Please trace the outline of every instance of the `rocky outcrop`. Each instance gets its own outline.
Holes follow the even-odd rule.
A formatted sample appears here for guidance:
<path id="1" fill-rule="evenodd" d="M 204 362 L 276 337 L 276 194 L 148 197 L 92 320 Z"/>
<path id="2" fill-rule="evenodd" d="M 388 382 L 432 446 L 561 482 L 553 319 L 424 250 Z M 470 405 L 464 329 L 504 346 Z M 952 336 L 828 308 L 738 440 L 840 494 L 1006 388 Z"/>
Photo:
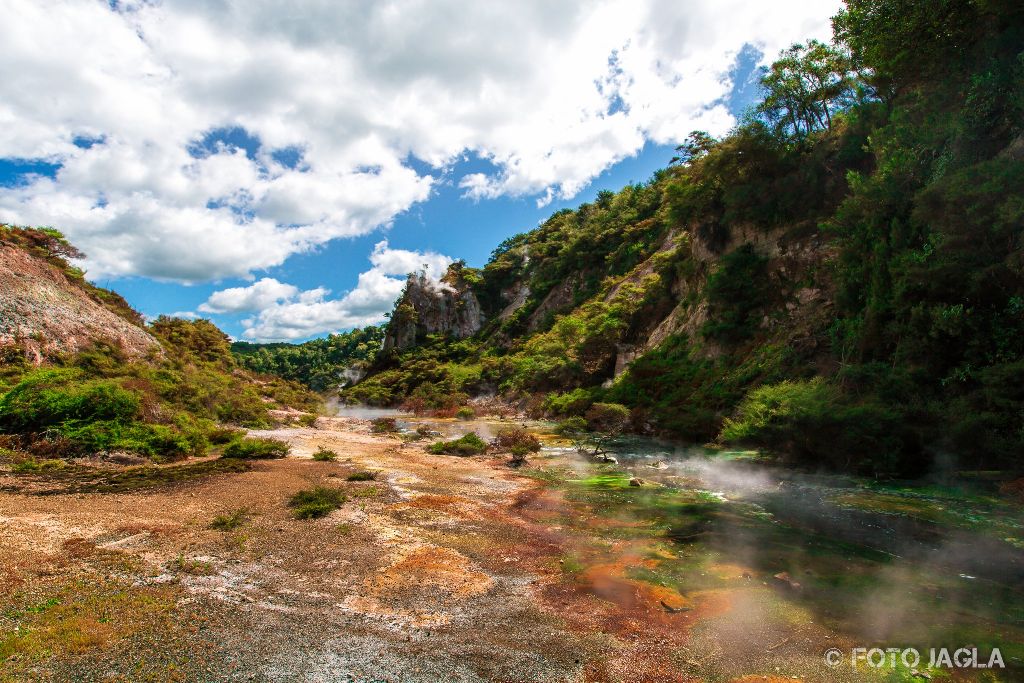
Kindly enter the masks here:
<path id="1" fill-rule="evenodd" d="M 527 324 L 527 333 L 533 333 L 538 331 L 547 324 L 552 316 L 569 311 L 573 306 L 576 292 L 580 285 L 582 278 L 578 273 L 572 275 L 551 289 L 545 298 L 531 314 Z"/>
<path id="2" fill-rule="evenodd" d="M 483 327 L 484 318 L 478 298 L 462 278 L 460 268 L 453 266 L 440 281 L 433 280 L 422 273 L 410 275 L 404 294 L 397 303 L 389 323 L 383 346 L 384 350 L 411 348 L 428 335 L 437 334 L 460 339 L 472 336 Z"/>
<path id="3" fill-rule="evenodd" d="M 35 363 L 41 363 L 45 358 L 65 353 L 75 353 L 101 340 L 119 347 L 129 356 L 142 357 L 153 351 L 159 352 L 159 342 L 143 329 L 98 303 L 87 291 L 87 285 L 71 278 L 56 266 L 14 246 L 0 243 L 0 347 L 18 347 Z"/>

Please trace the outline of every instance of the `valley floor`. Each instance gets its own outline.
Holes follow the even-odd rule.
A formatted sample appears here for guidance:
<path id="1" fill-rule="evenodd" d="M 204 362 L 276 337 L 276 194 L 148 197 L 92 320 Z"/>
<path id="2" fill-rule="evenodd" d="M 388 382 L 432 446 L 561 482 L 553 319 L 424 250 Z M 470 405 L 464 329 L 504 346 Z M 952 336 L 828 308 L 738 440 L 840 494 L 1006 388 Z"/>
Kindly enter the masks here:
<path id="1" fill-rule="evenodd" d="M 780 598 L 778 588 L 740 564 L 713 565 L 721 587 L 686 593 L 633 578 L 637 569 L 657 567 L 659 546 L 624 534 L 622 541 L 608 541 L 608 521 L 581 508 L 569 511 L 579 522 L 570 534 L 561 524 L 573 502 L 539 478 L 509 468 L 501 458 L 427 455 L 422 446 L 371 434 L 365 421 L 323 417 L 315 428 L 276 430 L 294 449 L 284 460 L 254 462 L 248 471 L 215 471 L 150 488 L 85 485 L 77 480 L 0 473 L 0 681 L 569 681 L 863 681 L 848 669 L 824 667 L 821 654 L 830 647 L 853 646 Z M 319 520 L 294 520 L 285 502 L 293 493 L 313 485 L 342 487 L 349 497 L 341 509 Z M 245 508 L 244 522 L 230 531 L 213 530 L 212 519 Z M 310 455 L 321 444 L 340 454 L 336 462 L 314 461 Z M 378 481 L 348 482 L 345 477 L 358 470 L 379 471 Z M 574 567 L 575 558 L 605 554 L 614 561 Z"/>

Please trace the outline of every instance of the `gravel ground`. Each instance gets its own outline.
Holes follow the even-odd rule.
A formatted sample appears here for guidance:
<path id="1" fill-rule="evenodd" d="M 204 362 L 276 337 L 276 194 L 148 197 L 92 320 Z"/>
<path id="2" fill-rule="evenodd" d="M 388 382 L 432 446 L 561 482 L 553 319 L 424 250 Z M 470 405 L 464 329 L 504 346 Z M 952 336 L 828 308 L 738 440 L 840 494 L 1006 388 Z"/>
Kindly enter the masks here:
<path id="1" fill-rule="evenodd" d="M 626 547 L 611 549 L 616 560 L 570 578 L 559 564 L 568 549 L 588 539 L 568 538 L 548 514 L 565 502 L 497 459 L 426 455 L 422 446 L 371 434 L 365 422 L 331 417 L 310 428 L 276 430 L 272 435 L 292 443 L 291 457 L 255 463 L 250 471 L 218 473 L 128 493 L 66 493 L 42 480 L 1 472 L 0 482 L 0 681 L 508 681 L 728 681 L 750 671 L 771 672 L 782 656 L 809 672 L 802 680 L 841 680 L 815 677 L 812 656 L 830 635 L 810 630 L 795 652 L 787 642 L 766 655 L 764 643 L 777 640 L 771 618 L 752 608 L 730 618 L 736 599 L 768 604 L 757 592 L 684 597 L 623 578 L 627 563 L 646 561 Z M 294 492 L 317 485 L 344 488 L 348 500 L 327 518 L 294 520 L 285 502 Z M 750 654 L 738 659 L 722 653 L 720 634 L 752 643 Z M 215 516 L 246 510 L 238 527 L 221 532 L 210 527 Z M 663 610 L 661 601 L 692 601 L 693 611 L 674 614 Z M 348 482 L 346 476 L 361 469 L 379 472 L 378 481 Z M 321 445 L 339 454 L 335 462 L 313 461 L 310 455 Z M 686 655 L 697 646 L 706 656 Z"/>

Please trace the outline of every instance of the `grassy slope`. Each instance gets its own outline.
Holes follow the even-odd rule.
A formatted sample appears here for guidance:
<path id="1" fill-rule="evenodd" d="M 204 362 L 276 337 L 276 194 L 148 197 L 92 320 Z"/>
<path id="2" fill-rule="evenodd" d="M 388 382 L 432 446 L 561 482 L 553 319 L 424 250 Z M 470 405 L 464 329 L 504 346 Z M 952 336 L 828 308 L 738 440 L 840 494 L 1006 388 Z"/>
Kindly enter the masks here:
<path id="1" fill-rule="evenodd" d="M 107 451 L 127 452 L 160 460 L 202 455 L 213 445 L 226 442 L 235 434 L 233 426 L 266 427 L 274 422 L 269 409 L 278 406 L 315 409 L 319 399 L 302 386 L 277 378 L 260 378 L 238 368 L 230 352 L 228 337 L 207 320 L 187 321 L 163 317 L 144 328 L 159 340 L 164 352 L 142 359 L 126 357 L 118 347 L 98 338 L 84 352 L 50 358 L 41 368 L 30 364 L 18 348 L 0 349 L 0 456 L 27 471 L 51 458 Z M 143 327 L 141 317 L 117 296 L 88 284 L 64 260 L 78 254 L 57 233 L 4 227 L 4 240 L 70 273 L 69 286 L 80 287 L 131 322 Z"/>

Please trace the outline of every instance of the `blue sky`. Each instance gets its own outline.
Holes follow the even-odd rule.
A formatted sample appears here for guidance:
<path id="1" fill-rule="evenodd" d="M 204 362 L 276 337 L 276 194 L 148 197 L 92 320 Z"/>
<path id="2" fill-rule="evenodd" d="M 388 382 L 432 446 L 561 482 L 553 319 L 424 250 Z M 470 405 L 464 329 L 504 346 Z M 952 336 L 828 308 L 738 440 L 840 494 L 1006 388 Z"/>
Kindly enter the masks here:
<path id="1" fill-rule="evenodd" d="M 297 1 L 284 21 L 279 9 L 230 1 L 217 4 L 123 2 L 105 6 L 83 0 L 60 0 L 46 12 L 24 0 L 0 29 L 0 95 L 14 121 L 0 133 L 0 221 L 57 226 L 86 252 L 89 279 L 122 294 L 143 314 L 196 314 L 211 318 L 235 338 L 300 340 L 379 320 L 400 289 L 405 271 L 424 262 L 435 277 L 452 258 L 480 267 L 503 238 L 531 229 L 556 210 L 592 200 L 599 191 L 645 181 L 672 157 L 674 145 L 695 128 L 723 135 L 757 96 L 758 63 L 795 40 L 826 36 L 834 3 L 783 10 L 743 2 L 614 0 L 605 4 L 525 2 L 496 11 L 486 3 L 447 0 L 441 9 L 398 0 L 401 11 Z M 32 46 L 46 42 L 54 50 L 42 55 Z M 46 89 L 50 99 L 31 96 Z"/>

